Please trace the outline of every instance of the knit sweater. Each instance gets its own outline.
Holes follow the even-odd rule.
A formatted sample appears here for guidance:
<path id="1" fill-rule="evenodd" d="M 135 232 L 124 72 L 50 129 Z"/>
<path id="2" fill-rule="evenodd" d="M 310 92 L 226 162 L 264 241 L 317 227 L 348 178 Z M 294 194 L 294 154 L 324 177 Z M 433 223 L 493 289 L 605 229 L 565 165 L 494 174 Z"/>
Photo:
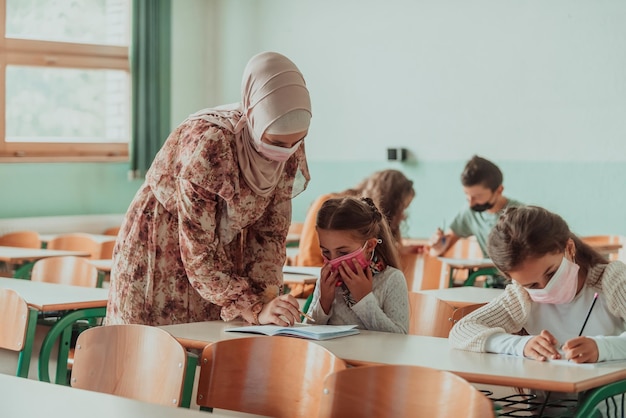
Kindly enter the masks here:
<path id="1" fill-rule="evenodd" d="M 409 304 L 406 280 L 402 272 L 395 268 L 388 266 L 381 272 L 373 275 L 372 291 L 351 307 L 345 302 L 341 288 L 337 287 L 335 291 L 335 297 L 329 315 L 325 313 L 320 303 L 320 286 L 316 286 L 308 312 L 315 320 L 315 324 L 346 325 L 356 324 L 360 329 L 407 334 L 409 325 Z"/>
<path id="2" fill-rule="evenodd" d="M 451 330 L 449 341 L 454 348 L 478 352 L 486 352 L 487 341 L 497 334 L 514 334 L 532 325 L 535 332 L 541 325 L 541 315 L 537 315 L 539 310 L 551 308 L 534 302 L 523 287 L 514 282 L 505 289 L 502 295 L 483 307 L 462 318 Z M 603 300 L 594 309 L 594 315 L 603 314 L 618 323 L 615 330 L 626 330 L 626 265 L 618 260 L 608 264 L 596 265 L 589 270 L 584 286 L 598 293 Z M 626 358 L 619 346 L 623 347 L 626 342 L 626 335 L 617 331 L 617 337 L 593 337 L 598 344 L 600 360 Z M 565 326 L 575 328 L 580 326 L 584 317 L 559 317 Z"/>

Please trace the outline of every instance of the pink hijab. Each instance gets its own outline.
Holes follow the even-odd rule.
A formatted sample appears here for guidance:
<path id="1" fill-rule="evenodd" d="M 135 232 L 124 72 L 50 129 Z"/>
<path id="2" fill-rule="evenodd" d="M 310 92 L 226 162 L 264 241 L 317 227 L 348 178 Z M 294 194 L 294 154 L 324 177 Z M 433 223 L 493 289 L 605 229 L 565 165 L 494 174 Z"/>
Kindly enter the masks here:
<path id="1" fill-rule="evenodd" d="M 244 71 L 242 83 L 242 102 L 199 111 L 188 118 L 191 119 L 204 119 L 234 134 L 239 167 L 247 184 L 258 195 L 266 197 L 271 194 L 281 177 L 285 163 L 269 160 L 258 153 L 255 146 L 270 125 L 290 112 L 296 110 L 303 110 L 311 114 L 311 106 L 309 94 L 303 76 L 293 62 L 283 55 L 273 52 L 263 52 L 251 58 Z M 303 191 L 310 176 L 303 151 L 292 190 L 292 197 Z M 274 126 L 284 126 L 284 132 L 271 132 L 289 134 L 295 132 L 286 124 L 277 124 Z"/>

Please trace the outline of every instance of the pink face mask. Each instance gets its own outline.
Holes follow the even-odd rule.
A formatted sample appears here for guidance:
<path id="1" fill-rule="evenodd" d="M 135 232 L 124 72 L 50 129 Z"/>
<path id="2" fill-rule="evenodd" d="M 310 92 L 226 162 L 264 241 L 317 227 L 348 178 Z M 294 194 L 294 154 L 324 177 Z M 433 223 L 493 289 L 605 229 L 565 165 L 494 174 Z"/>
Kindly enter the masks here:
<path id="1" fill-rule="evenodd" d="M 271 160 L 279 162 L 284 162 L 288 160 L 292 154 L 296 152 L 302 141 L 297 142 L 293 147 L 287 148 L 277 146 L 268 144 L 262 141 L 257 142 L 257 148 L 259 153 Z"/>
<path id="2" fill-rule="evenodd" d="M 578 285 L 578 276 L 579 266 L 564 257 L 561 264 L 551 279 L 543 289 L 526 289 L 532 300 L 538 303 L 561 304 L 566 304 L 571 302 L 575 297 Z"/>
<path id="3" fill-rule="evenodd" d="M 336 258 L 331 260 L 324 258 L 325 262 L 330 264 L 332 272 L 337 271 L 342 262 L 346 261 L 352 270 L 356 272 L 352 263 L 351 260 L 356 260 L 360 266 L 364 269 L 370 265 L 370 261 L 365 256 L 366 243 L 363 247 L 351 253 Z"/>

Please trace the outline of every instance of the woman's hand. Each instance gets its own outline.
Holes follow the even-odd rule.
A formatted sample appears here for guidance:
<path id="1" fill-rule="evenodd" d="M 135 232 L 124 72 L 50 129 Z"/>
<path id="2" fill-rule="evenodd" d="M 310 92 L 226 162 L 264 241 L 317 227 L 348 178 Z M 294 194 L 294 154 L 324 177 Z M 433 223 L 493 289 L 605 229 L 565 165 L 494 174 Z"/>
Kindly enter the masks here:
<path id="1" fill-rule="evenodd" d="M 576 363 L 594 363 L 598 361 L 599 353 L 595 340 L 585 337 L 577 337 L 567 341 L 563 346 L 563 351 L 564 349 L 566 359 L 570 360 Z"/>
<path id="2" fill-rule="evenodd" d="M 281 295 L 275 298 L 268 303 L 264 305 L 258 316 L 258 320 L 259 324 L 275 324 L 281 326 L 291 326 L 296 322 L 300 322 L 299 306 L 298 302 L 290 293 L 285 295 Z"/>
<path id="3" fill-rule="evenodd" d="M 322 267 L 320 279 L 318 284 L 320 287 L 320 304 L 322 308 L 327 315 L 329 314 L 334 300 L 337 281 L 339 274 L 337 271 L 333 272 L 331 270 L 331 266 L 327 263 Z"/>
<path id="4" fill-rule="evenodd" d="M 530 339 L 525 346 L 523 352 L 524 356 L 540 361 L 546 361 L 548 358 L 553 359 L 559 359 L 561 356 L 556 346 L 558 342 L 552 334 L 546 330 L 542 330 L 540 334 Z"/>
<path id="5" fill-rule="evenodd" d="M 354 260 L 349 260 L 353 265 L 356 272 L 350 267 L 346 261 L 343 261 L 339 267 L 339 271 L 341 278 L 348 288 L 355 301 L 358 302 L 364 297 L 372 291 L 372 273 L 370 268 L 368 267 L 364 270 L 359 263 Z"/>

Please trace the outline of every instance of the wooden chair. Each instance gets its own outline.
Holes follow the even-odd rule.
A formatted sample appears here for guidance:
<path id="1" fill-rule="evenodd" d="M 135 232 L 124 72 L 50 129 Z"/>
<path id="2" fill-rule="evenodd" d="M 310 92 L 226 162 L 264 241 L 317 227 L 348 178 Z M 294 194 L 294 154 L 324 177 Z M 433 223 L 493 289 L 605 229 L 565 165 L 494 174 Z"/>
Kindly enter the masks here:
<path id="1" fill-rule="evenodd" d="M 90 254 L 89 258 L 93 259 L 97 259 L 100 257 L 101 249 L 101 244 L 92 238 L 89 234 L 77 233 L 71 233 L 67 234 L 61 234 L 48 241 L 47 249 L 78 251 L 83 251 Z"/>
<path id="2" fill-rule="evenodd" d="M 317 417 L 324 378 L 331 373 L 346 368 L 345 363 L 325 348 L 311 341 L 289 337 L 272 336 L 274 337 L 251 337 L 220 341 L 206 346 L 202 354 L 198 388 L 197 403 L 204 409 L 217 408 L 280 418 L 305 417 Z"/>
<path id="3" fill-rule="evenodd" d="M 0 236 L 0 246 L 7 246 L 27 248 L 41 248 L 41 241 L 40 237 L 38 233 L 34 231 L 18 231 L 9 233 Z"/>
<path id="4" fill-rule="evenodd" d="M 106 229 L 103 233 L 103 235 L 108 235 L 117 236 L 121 227 L 119 226 L 115 226 L 117 227 L 113 227 Z"/>
<path id="5" fill-rule="evenodd" d="M 494 417 L 494 407 L 491 401 L 465 380 L 449 372 L 424 367 L 408 366 L 381 365 L 349 368 L 332 374 L 325 380 L 319 418 L 367 417 L 386 418 L 404 417 L 471 418 L 483 418 Z"/>
<path id="6" fill-rule="evenodd" d="M 425 293 L 415 292 L 409 292 L 410 315 L 409 334 L 427 336 L 448 338 L 450 331 L 456 322 L 466 315 L 484 305 L 485 304 L 474 304 L 457 308 L 434 296 Z"/>
<path id="7" fill-rule="evenodd" d="M 591 235 L 589 236 L 583 236 L 579 238 L 587 244 L 606 257 L 610 261 L 621 260 L 620 256 L 622 255 L 622 237 L 618 235 Z"/>
<path id="8" fill-rule="evenodd" d="M 101 259 L 112 259 L 113 255 L 113 252 L 116 241 L 112 240 L 113 241 L 106 241 L 101 243 L 101 249 L 100 254 L 98 258 Z"/>
<path id="9" fill-rule="evenodd" d="M 155 327 L 135 324 L 131 325 L 113 325 L 90 328 L 79 335 L 76 345 L 73 367 L 70 382 L 72 387 L 110 394 L 163 405 L 180 406 L 183 399 L 186 379 L 188 361 L 186 351 L 175 338 L 165 331 Z"/>
<path id="10" fill-rule="evenodd" d="M 31 356 L 35 334 L 37 319 L 37 311 L 29 308 L 24 300 L 15 290 L 0 288 L 0 349 L 11 351 L 19 353 L 17 363 L 16 376 L 23 377 L 28 377 Z"/>
<path id="11" fill-rule="evenodd" d="M 52 257 L 41 259 L 34 263 L 31 274 L 31 280 L 36 281 L 86 287 L 101 287 L 97 268 L 86 259 L 81 257 L 67 256 Z"/>

